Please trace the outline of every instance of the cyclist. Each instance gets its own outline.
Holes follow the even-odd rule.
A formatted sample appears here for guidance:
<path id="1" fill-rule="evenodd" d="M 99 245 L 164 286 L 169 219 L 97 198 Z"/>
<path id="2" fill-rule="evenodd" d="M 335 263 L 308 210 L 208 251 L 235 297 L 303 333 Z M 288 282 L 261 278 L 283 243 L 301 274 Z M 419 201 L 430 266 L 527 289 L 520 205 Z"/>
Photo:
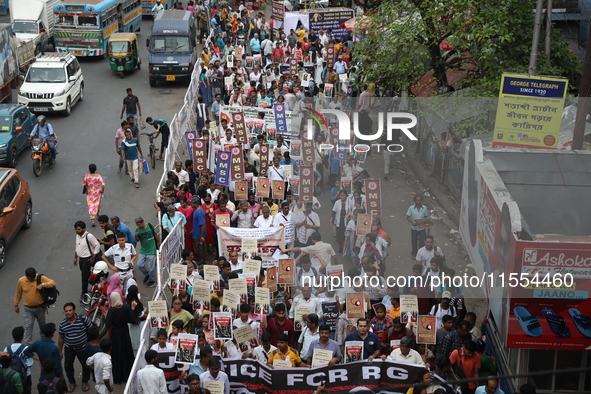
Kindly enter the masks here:
<path id="1" fill-rule="evenodd" d="M 29 137 L 28 136 L 28 141 L 31 141 L 33 137 L 38 135 L 40 139 L 47 142 L 51 153 L 52 163 L 53 164 L 55 163 L 56 155 L 56 150 L 55 145 L 57 138 L 54 133 L 52 126 L 46 122 L 46 118 L 43 114 L 37 117 L 37 125 L 33 129 Z"/>
<path id="2" fill-rule="evenodd" d="M 163 155 L 168 145 L 169 138 L 170 134 L 170 130 L 166 120 L 158 119 L 154 119 L 151 117 L 147 117 L 146 122 L 151 125 L 153 125 L 156 130 L 154 137 L 154 139 L 158 137 L 159 134 L 162 134 L 162 138 L 160 154 L 157 160 L 163 160 Z"/>

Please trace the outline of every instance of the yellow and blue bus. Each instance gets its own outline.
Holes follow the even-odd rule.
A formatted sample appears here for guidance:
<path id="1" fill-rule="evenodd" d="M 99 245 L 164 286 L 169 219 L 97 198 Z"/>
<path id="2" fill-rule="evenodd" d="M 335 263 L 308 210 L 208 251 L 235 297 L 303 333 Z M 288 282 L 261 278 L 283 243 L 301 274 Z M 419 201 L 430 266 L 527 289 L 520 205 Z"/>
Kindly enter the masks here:
<path id="1" fill-rule="evenodd" d="M 152 10 L 155 4 L 156 4 L 156 0 L 142 0 L 142 9 L 143 15 L 147 16 L 152 14 Z M 173 0 L 161 0 L 161 4 L 163 5 L 165 10 L 172 9 L 174 2 Z M 185 6 L 188 1 L 185 1 Z"/>
<path id="2" fill-rule="evenodd" d="M 106 56 L 108 39 L 111 34 L 119 31 L 132 32 L 139 30 L 141 26 L 141 0 L 85 0 L 85 3 L 81 3 L 77 0 L 63 0 L 54 7 L 55 21 L 55 46 L 57 52 L 69 52 L 77 56 Z"/>

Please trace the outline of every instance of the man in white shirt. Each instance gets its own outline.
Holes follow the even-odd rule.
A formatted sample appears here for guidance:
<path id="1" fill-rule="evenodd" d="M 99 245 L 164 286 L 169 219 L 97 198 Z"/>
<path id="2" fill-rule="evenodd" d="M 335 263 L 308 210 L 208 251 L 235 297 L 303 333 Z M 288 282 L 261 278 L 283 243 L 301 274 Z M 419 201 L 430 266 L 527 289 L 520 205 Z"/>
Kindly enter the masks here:
<path id="1" fill-rule="evenodd" d="M 270 343 L 271 339 L 271 333 L 266 332 L 263 333 L 261 338 L 262 344 L 253 349 L 253 354 L 251 357 L 259 361 L 261 364 L 266 365 L 270 355 L 273 351 L 278 349 Z"/>
<path id="2" fill-rule="evenodd" d="M 86 364 L 93 369 L 96 381 L 95 388 L 97 394 L 108 394 L 113 392 L 113 386 L 112 363 L 110 353 L 112 345 L 112 341 L 108 338 L 105 338 L 100 341 L 100 345 L 102 352 L 97 353 L 87 359 Z"/>
<path id="3" fill-rule="evenodd" d="M 262 211 L 262 215 L 257 217 L 256 221 L 254 223 L 254 227 L 257 228 L 265 228 L 274 227 L 273 222 L 274 224 L 274 217 L 270 215 L 270 210 L 268 206 L 269 205 L 265 205 L 261 208 Z"/>
<path id="4" fill-rule="evenodd" d="M 200 383 L 202 388 L 206 388 L 205 383 L 210 381 L 217 382 L 222 382 L 224 387 L 222 392 L 225 394 L 230 394 L 230 384 L 227 373 L 220 371 L 221 367 L 220 362 L 217 358 L 213 358 L 209 360 L 209 370 L 200 375 Z"/>
<path id="5" fill-rule="evenodd" d="M 267 171 L 269 180 L 272 187 L 272 184 L 274 180 L 278 180 L 283 182 L 287 182 L 287 177 L 285 171 L 285 169 L 281 166 L 280 162 L 280 158 L 274 155 L 273 160 L 273 166 Z"/>
<path id="6" fill-rule="evenodd" d="M 444 256 L 443 252 L 440 247 L 434 246 L 434 237 L 431 235 L 427 235 L 424 242 L 424 246 L 420 248 L 417 252 L 416 259 L 416 263 L 423 265 L 424 269 L 429 268 L 430 262 L 434 256 Z"/>
<path id="7" fill-rule="evenodd" d="M 425 366 L 421 356 L 417 351 L 411 349 L 411 345 L 412 341 L 407 335 L 400 340 L 400 347 L 393 350 L 389 356 L 381 355 L 382 361 L 387 359 L 403 363 L 414 364 L 422 366 Z"/>
<path id="8" fill-rule="evenodd" d="M 310 345 L 314 340 L 319 339 L 319 317 L 314 313 L 310 313 L 312 314 L 307 315 L 306 327 L 302 331 L 301 335 L 299 336 L 297 349 L 300 356 L 304 362 L 306 362 L 309 348 Z"/>
<path id="9" fill-rule="evenodd" d="M 310 286 L 301 286 L 301 293 L 294 297 L 292 302 L 288 316 L 290 319 L 294 319 L 295 310 L 296 306 L 311 306 L 312 312 L 310 313 L 315 313 L 319 316 L 323 315 L 322 314 L 321 303 L 317 297 L 312 294 L 312 290 Z"/>
<path id="10" fill-rule="evenodd" d="M 175 174 L 179 179 L 179 185 L 186 184 L 188 185 L 190 183 L 189 174 L 183 169 L 182 162 L 180 161 L 175 161 Z"/>
<path id="11" fill-rule="evenodd" d="M 281 210 L 273 219 L 273 227 L 284 226 L 284 232 L 286 247 L 291 247 L 292 244 L 295 238 L 295 229 L 294 224 L 292 221 L 292 214 L 289 209 L 289 202 L 285 201 L 281 203 Z"/>
<path id="12" fill-rule="evenodd" d="M 312 211 L 312 203 L 305 203 L 305 208 L 304 212 L 301 212 L 298 217 L 294 219 L 296 229 L 297 233 L 297 246 L 305 246 L 309 245 L 311 235 L 316 232 L 320 229 L 320 219 L 317 213 Z"/>
<path id="13" fill-rule="evenodd" d="M 225 145 L 236 145 L 237 141 L 235 137 L 233 137 L 232 133 L 232 129 L 228 128 L 225 131 L 225 136 L 220 138 L 220 144 L 222 148 L 223 149 Z"/>
<path id="14" fill-rule="evenodd" d="M 163 370 L 158 368 L 154 365 L 157 359 L 158 353 L 154 350 L 148 350 L 144 357 L 147 364 L 144 368 L 137 372 L 137 382 L 138 394 L 161 394 L 167 392 L 167 386 Z"/>
<path id="15" fill-rule="evenodd" d="M 450 305 L 451 295 L 450 291 L 444 291 L 442 294 L 442 298 L 440 303 L 432 307 L 431 312 L 430 310 L 429 315 L 436 317 L 436 329 L 439 329 L 443 327 L 443 323 L 442 319 L 444 315 L 449 315 L 455 318 L 458 315 L 454 307 Z"/>
<path id="16" fill-rule="evenodd" d="M 238 259 L 238 252 L 236 251 L 231 251 L 229 254 L 231 269 L 232 273 L 234 271 L 238 271 L 238 270 L 242 271 L 243 267 L 243 261 Z"/>
<path id="17" fill-rule="evenodd" d="M 294 88 L 290 87 L 288 89 L 288 93 L 284 95 L 285 99 L 285 102 L 286 110 L 291 111 L 295 111 L 297 102 L 297 99 L 294 93 Z"/>
<path id="18" fill-rule="evenodd" d="M 339 263 L 332 245 L 321 241 L 321 235 L 317 230 L 311 234 L 310 238 L 312 245 L 299 248 L 299 247 L 283 250 L 282 253 L 297 252 L 303 252 L 310 255 L 313 267 L 320 272 L 324 272 L 328 264 L 329 266 L 332 259 L 332 265 L 338 265 Z"/>
<path id="19" fill-rule="evenodd" d="M 135 248 L 131 243 L 127 243 L 125 233 L 120 232 L 116 234 L 117 244 L 109 249 L 102 255 L 102 259 L 109 267 L 113 271 L 119 274 L 123 284 L 124 291 L 127 290 L 127 281 L 133 277 L 133 271 L 134 263 L 137 258 L 137 254 Z M 115 264 L 110 264 L 112 260 Z"/>

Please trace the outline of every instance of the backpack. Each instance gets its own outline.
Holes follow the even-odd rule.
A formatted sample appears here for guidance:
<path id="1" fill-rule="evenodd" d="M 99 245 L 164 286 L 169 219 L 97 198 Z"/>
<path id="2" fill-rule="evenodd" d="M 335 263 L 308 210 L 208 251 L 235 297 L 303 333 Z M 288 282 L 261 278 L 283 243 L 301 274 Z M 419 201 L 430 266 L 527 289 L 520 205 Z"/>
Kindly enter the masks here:
<path id="1" fill-rule="evenodd" d="M 7 352 L 11 358 L 11 366 L 10 364 L 11 369 L 19 373 L 23 382 L 25 381 L 27 370 L 28 369 L 22 357 L 23 356 L 23 352 L 27 346 L 22 343 L 15 352 L 12 349 L 12 345 L 7 347 Z"/>
<path id="2" fill-rule="evenodd" d="M 46 379 L 41 382 L 47 389 L 45 394 L 56 394 L 57 392 L 57 385 L 59 382 L 60 378 L 58 377 L 54 377 L 54 379 L 50 382 Z"/>
<path id="3" fill-rule="evenodd" d="M 0 376 L 0 393 L 10 393 L 15 391 L 13 386 L 11 382 L 13 375 L 17 373 L 16 371 L 11 369 L 6 376 L 5 378 L 4 375 L 4 371 Z"/>
<path id="4" fill-rule="evenodd" d="M 56 286 L 49 288 L 44 288 L 40 291 L 42 295 L 44 302 L 39 306 L 42 307 L 47 307 L 51 305 L 55 304 L 60 293 L 59 292 Z M 41 278 L 44 274 L 39 274 L 37 277 L 37 285 L 41 284 Z"/>
<path id="5" fill-rule="evenodd" d="M 450 316 L 454 317 L 455 314 L 457 318 L 457 312 L 455 307 L 450 304 L 449 307 L 450 308 L 449 311 L 451 312 Z M 439 303 L 436 303 L 434 311 L 433 316 L 436 316 L 439 309 Z"/>

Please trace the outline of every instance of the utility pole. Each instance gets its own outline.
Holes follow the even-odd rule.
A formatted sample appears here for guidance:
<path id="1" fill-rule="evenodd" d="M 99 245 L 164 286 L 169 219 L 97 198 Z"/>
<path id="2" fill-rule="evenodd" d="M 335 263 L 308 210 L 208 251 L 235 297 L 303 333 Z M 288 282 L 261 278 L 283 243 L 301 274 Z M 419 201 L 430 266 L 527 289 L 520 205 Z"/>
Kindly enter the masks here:
<path id="1" fill-rule="evenodd" d="M 589 102 L 589 94 L 591 90 L 591 25 L 589 28 L 586 49 L 586 54 L 583 69 L 583 73 L 579 88 L 579 93 L 577 111 L 574 131 L 573 135 L 572 150 L 581 150 L 583 146 L 585 128 Z"/>
<path id="2" fill-rule="evenodd" d="M 540 35 L 541 23 L 543 4 L 543 0 L 537 0 L 535 23 L 532 42 L 532 46 L 530 58 L 529 71 L 529 75 L 532 76 L 536 75 L 538 51 Z"/>
<path id="3" fill-rule="evenodd" d="M 551 60 L 551 26 L 552 20 L 551 22 L 552 8 L 552 0 L 547 0 L 546 13 L 546 20 L 545 43 L 545 48 L 546 60 L 549 64 Z"/>

